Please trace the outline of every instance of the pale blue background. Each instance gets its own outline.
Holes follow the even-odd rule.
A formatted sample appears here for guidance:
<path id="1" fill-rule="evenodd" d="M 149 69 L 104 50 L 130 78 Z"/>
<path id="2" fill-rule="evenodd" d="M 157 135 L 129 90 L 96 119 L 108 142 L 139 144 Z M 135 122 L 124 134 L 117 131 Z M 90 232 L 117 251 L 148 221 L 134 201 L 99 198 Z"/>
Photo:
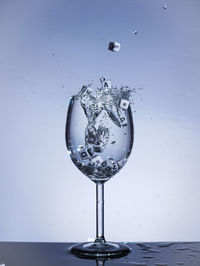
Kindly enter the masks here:
<path id="1" fill-rule="evenodd" d="M 134 150 L 127 164 L 118 175 L 108 182 L 105 187 L 106 206 L 105 215 L 105 231 L 107 239 L 133 241 L 200 240 L 200 192 L 200 107 L 199 103 L 200 97 L 199 85 L 200 81 L 200 0 L 58 0 L 38 0 L 20 1 L 0 0 L 0 103 L 1 124 L 0 155 L 0 240 L 25 241 L 84 241 L 95 235 L 95 185 L 75 168 L 66 151 L 64 136 L 66 113 L 70 95 L 76 92 L 84 84 L 93 80 L 96 85 L 102 75 L 111 78 L 114 84 L 145 88 L 141 93 L 143 100 L 136 96 L 135 115 L 135 139 Z M 108 41 L 117 41 L 121 43 L 121 52 L 113 53 L 107 50 Z M 139 31 L 135 36 L 131 33 L 135 30 Z M 161 8 L 166 3 L 167 10 Z"/>

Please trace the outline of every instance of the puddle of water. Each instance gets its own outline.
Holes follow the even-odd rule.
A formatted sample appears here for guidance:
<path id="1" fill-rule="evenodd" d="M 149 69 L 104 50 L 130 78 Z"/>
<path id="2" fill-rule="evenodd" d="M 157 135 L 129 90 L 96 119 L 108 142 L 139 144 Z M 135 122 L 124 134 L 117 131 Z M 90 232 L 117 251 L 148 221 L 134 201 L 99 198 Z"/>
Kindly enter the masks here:
<path id="1" fill-rule="evenodd" d="M 191 248 L 190 249 L 191 251 L 196 252 L 200 252 L 200 250 L 199 249 Z"/>
<path id="2" fill-rule="evenodd" d="M 158 247 L 162 247 L 160 248 L 165 247 L 169 247 L 177 243 L 167 242 L 169 243 L 164 243 L 158 244 Z"/>
<path id="3" fill-rule="evenodd" d="M 183 248 L 178 248 L 175 250 L 183 251 L 190 250 L 190 248 L 188 247 L 181 247 Z"/>
<path id="4" fill-rule="evenodd" d="M 128 262 L 125 264 L 129 264 L 137 266 L 146 266 L 147 264 L 146 263 L 136 262 Z"/>
<path id="5" fill-rule="evenodd" d="M 159 253 L 160 251 L 161 250 L 153 249 L 150 249 L 146 250 L 147 252 L 154 253 Z"/>

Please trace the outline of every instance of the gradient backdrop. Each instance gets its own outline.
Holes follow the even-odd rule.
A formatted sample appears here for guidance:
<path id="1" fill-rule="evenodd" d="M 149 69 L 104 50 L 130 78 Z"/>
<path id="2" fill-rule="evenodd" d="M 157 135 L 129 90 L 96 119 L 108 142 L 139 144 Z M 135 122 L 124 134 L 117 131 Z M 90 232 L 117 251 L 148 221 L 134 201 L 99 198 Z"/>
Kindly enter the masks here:
<path id="1" fill-rule="evenodd" d="M 101 76 L 109 77 L 115 85 L 129 85 L 136 88 L 143 87 L 135 99 L 135 138 L 134 149 L 127 164 L 121 172 L 105 185 L 105 238 L 116 241 L 141 241 L 200 240 L 200 139 L 200 15 L 200 0 L 192 0 L 42 0 L 17 1 L 0 0 L 0 113 L 1 117 L 0 162 L 0 240 L 25 241 L 84 241 L 95 236 L 95 185 L 74 166 L 66 151 L 64 135 L 66 114 L 70 95 L 78 91 L 81 86 L 92 81 L 97 85 Z M 120 53 L 113 53 L 107 50 L 108 41 L 117 41 L 121 43 Z M 163 9 L 162 5 L 167 5 L 167 10 Z M 132 34 L 135 29 L 138 33 Z"/>

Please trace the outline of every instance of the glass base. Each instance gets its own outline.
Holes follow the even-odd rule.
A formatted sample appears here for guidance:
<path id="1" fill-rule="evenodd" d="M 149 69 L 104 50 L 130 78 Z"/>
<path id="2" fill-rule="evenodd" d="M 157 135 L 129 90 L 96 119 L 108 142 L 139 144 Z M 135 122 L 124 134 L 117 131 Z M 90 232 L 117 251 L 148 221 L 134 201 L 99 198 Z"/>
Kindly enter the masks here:
<path id="1" fill-rule="evenodd" d="M 131 250 L 127 245 L 120 243 L 107 242 L 103 243 L 89 242 L 85 242 L 87 243 L 80 243 L 75 245 L 71 247 L 71 252 L 76 255 L 83 258 L 112 258 L 121 257 L 127 255 Z"/>

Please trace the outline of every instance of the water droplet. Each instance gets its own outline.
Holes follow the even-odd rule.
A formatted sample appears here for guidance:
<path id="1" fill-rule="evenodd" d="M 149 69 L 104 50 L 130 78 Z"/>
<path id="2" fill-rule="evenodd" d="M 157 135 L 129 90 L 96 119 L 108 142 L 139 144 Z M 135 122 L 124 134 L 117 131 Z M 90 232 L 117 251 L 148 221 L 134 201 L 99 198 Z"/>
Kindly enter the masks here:
<path id="1" fill-rule="evenodd" d="M 136 35 L 138 33 L 135 29 L 133 32 L 133 35 Z"/>
<path id="2" fill-rule="evenodd" d="M 163 9 L 166 10 L 167 8 L 167 6 L 165 5 L 163 5 Z"/>

